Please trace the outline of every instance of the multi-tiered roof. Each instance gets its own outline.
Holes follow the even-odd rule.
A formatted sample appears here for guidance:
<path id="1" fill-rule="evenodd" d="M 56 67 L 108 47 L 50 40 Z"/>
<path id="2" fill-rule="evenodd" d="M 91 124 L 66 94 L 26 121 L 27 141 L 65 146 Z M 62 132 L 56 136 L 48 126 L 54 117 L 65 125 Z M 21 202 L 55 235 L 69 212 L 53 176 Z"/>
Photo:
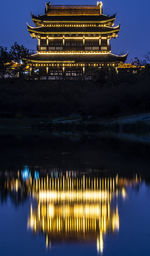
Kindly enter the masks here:
<path id="1" fill-rule="evenodd" d="M 107 16 L 103 14 L 102 2 L 98 2 L 96 6 L 91 5 L 85 6 L 62 6 L 56 5 L 54 6 L 49 3 L 46 4 L 45 14 L 41 16 L 32 15 L 32 19 L 36 27 L 27 26 L 29 32 L 32 38 L 37 38 L 39 43 L 38 48 L 37 54 L 32 56 L 29 61 L 31 63 L 44 63 L 47 65 L 53 62 L 65 63 L 65 62 L 79 65 L 81 63 L 86 66 L 94 64 L 98 66 L 107 64 L 108 65 L 113 65 L 115 66 L 122 62 L 126 60 L 127 55 L 119 56 L 115 55 L 111 53 L 111 48 L 109 44 L 109 39 L 117 37 L 120 30 L 120 26 L 114 26 L 116 16 Z"/>

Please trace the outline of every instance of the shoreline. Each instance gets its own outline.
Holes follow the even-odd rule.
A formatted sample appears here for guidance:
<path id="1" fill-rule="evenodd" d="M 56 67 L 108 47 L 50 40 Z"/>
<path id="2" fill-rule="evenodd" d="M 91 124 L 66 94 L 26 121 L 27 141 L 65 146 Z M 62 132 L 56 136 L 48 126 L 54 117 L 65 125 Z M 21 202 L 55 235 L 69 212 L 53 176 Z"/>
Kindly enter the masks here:
<path id="1" fill-rule="evenodd" d="M 70 140 L 74 140 L 78 141 L 82 138 L 85 137 L 91 140 L 97 138 L 113 138 L 117 140 L 123 140 L 128 141 L 150 145 L 150 113 L 142 114 L 126 116 L 108 120 L 82 120 L 78 115 L 78 118 L 74 118 L 72 119 L 69 117 L 53 119 L 36 118 L 12 119 L 0 119 L 0 137 L 14 136 L 23 136 L 28 137 L 32 136 L 43 137 L 45 136 L 50 137 L 52 136 L 57 137 L 69 138 Z"/>

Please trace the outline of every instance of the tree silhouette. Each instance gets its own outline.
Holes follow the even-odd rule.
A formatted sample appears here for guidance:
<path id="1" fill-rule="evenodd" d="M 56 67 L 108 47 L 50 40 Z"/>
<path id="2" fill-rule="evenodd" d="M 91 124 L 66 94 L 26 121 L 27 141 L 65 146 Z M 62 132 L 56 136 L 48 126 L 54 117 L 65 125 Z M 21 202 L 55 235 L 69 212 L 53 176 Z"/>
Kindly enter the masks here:
<path id="1" fill-rule="evenodd" d="M 29 49 L 26 48 L 22 45 L 20 45 L 16 42 L 11 46 L 10 50 L 9 55 L 10 53 L 11 60 L 15 61 L 19 63 L 21 63 L 23 58 L 25 58 L 29 57 L 30 53 Z"/>
<path id="2" fill-rule="evenodd" d="M 8 62 L 10 62 L 11 58 L 9 53 L 6 47 L 4 47 L 0 46 L 0 77 L 3 78 L 4 78 L 6 71 L 7 68 L 5 64 Z"/>

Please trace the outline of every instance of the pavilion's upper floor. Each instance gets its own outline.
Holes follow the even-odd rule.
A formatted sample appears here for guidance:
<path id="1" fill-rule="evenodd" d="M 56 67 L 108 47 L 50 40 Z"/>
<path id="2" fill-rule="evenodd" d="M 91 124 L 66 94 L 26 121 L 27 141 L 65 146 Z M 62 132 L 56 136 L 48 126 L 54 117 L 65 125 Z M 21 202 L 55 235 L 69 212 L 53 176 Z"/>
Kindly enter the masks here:
<path id="1" fill-rule="evenodd" d="M 77 5 L 70 6 L 66 5 L 67 6 L 56 5 L 52 5 L 49 3 L 46 4 L 45 13 L 44 15 L 37 15 L 39 16 L 32 15 L 32 19 L 35 24 L 37 27 L 42 26 L 71 26 L 75 27 L 76 25 L 77 27 L 84 26 L 110 26 L 110 27 L 114 25 L 114 23 L 116 16 L 114 15 L 110 16 L 106 15 L 103 14 L 103 11 L 102 6 L 103 6 L 102 2 L 97 2 L 97 5 L 93 5 L 91 6 L 87 5 L 83 6 Z"/>

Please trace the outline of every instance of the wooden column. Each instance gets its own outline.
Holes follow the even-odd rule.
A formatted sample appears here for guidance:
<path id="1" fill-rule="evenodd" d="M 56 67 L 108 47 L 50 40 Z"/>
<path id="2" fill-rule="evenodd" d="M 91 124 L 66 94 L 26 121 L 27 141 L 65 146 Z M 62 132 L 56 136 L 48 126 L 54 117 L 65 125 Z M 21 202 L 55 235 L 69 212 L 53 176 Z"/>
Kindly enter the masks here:
<path id="1" fill-rule="evenodd" d="M 46 74 L 50 73 L 49 72 L 49 67 L 47 65 L 46 70 Z"/>
<path id="2" fill-rule="evenodd" d="M 65 37 L 63 35 L 63 46 L 65 46 Z"/>
<path id="3" fill-rule="evenodd" d="M 83 66 L 83 76 L 85 73 L 85 66 Z"/>
<path id="4" fill-rule="evenodd" d="M 65 66 L 63 66 L 62 68 L 63 74 L 65 71 Z"/>
<path id="5" fill-rule="evenodd" d="M 99 39 L 99 47 L 101 47 L 101 41 L 102 41 L 100 36 Z"/>
<path id="6" fill-rule="evenodd" d="M 83 37 L 83 46 L 85 46 L 85 37 Z"/>
<path id="7" fill-rule="evenodd" d="M 47 50 L 48 51 L 49 42 L 49 38 L 47 36 L 46 40 Z"/>
<path id="8" fill-rule="evenodd" d="M 49 46 L 49 40 L 48 36 L 46 40 L 47 46 Z"/>
<path id="9" fill-rule="evenodd" d="M 32 76 L 32 67 L 30 67 L 30 76 Z"/>

